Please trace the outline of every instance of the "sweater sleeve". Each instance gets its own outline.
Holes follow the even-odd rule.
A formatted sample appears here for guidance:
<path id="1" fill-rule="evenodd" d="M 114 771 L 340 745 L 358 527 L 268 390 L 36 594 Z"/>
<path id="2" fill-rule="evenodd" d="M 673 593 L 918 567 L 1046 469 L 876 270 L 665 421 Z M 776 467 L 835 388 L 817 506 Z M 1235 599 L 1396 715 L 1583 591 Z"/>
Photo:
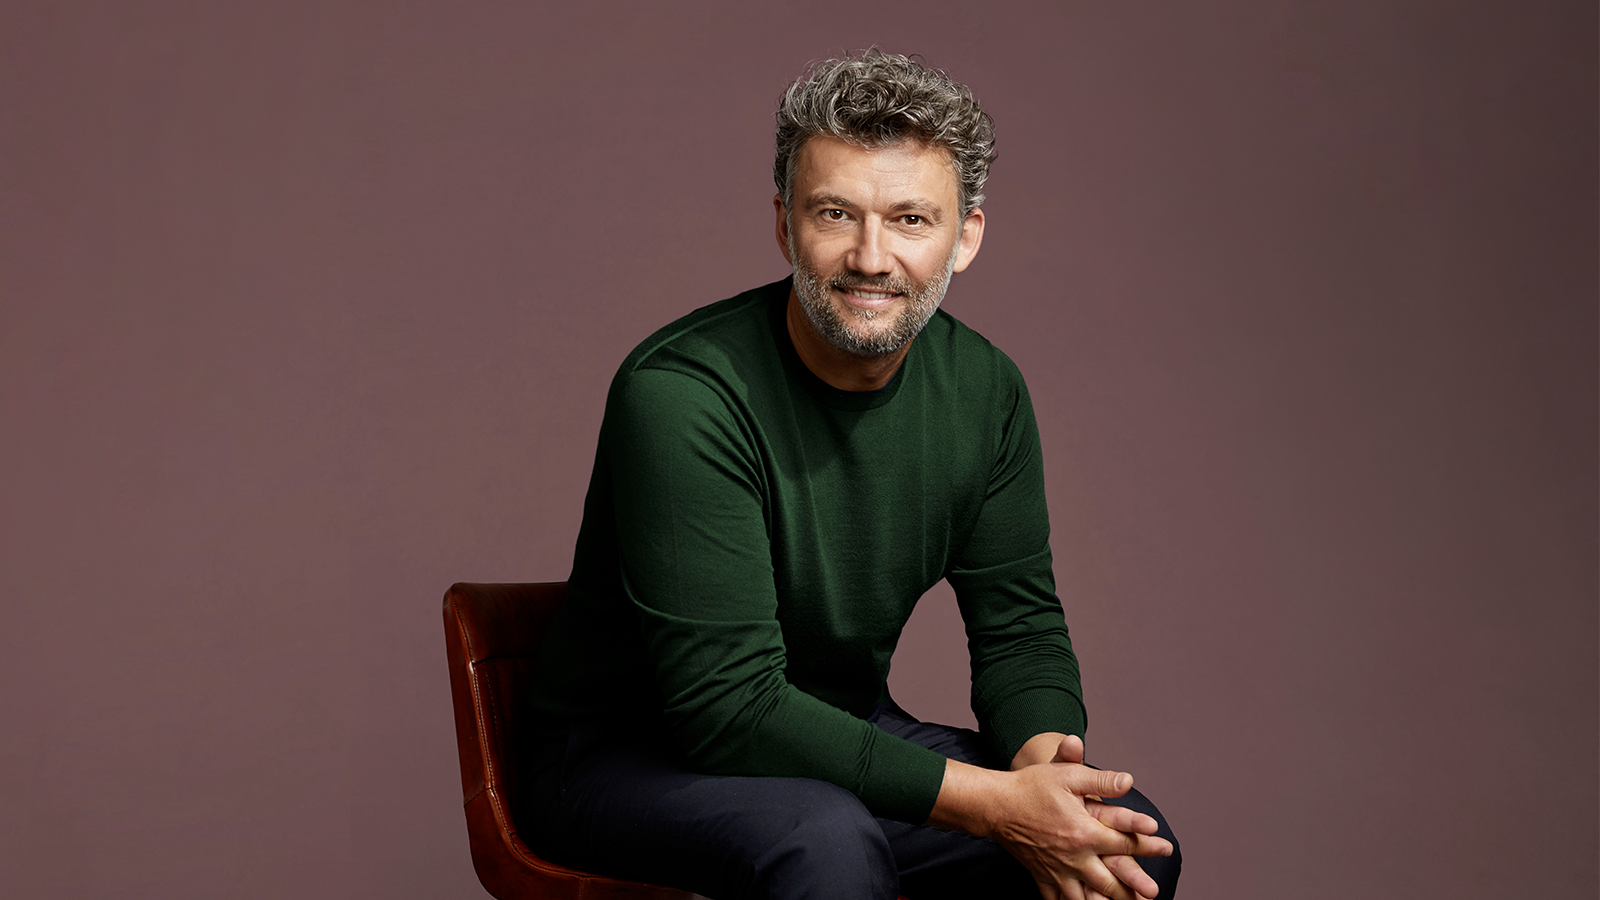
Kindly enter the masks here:
<path id="1" fill-rule="evenodd" d="M 1014 380 L 983 505 L 970 535 L 957 550 L 947 578 L 956 593 L 966 628 L 973 669 L 972 705 L 982 731 L 990 737 L 1005 760 L 1010 760 L 1026 741 L 1038 733 L 1053 732 L 1083 735 L 1087 724 L 1078 671 L 1053 578 L 1040 442 L 1031 403 L 1019 373 L 1010 367 Z"/>
<path id="2" fill-rule="evenodd" d="M 944 757 L 885 732 L 792 686 L 786 679 L 785 645 L 779 622 L 762 471 L 753 434 L 719 390 L 677 371 L 641 369 L 623 375 L 611 399 L 602 445 L 612 477 L 623 589 L 638 613 L 651 669 L 662 694 L 667 722 L 694 766 L 707 773 L 811 777 L 835 783 L 855 793 L 874 814 L 915 823 L 925 822 L 943 780 Z"/>

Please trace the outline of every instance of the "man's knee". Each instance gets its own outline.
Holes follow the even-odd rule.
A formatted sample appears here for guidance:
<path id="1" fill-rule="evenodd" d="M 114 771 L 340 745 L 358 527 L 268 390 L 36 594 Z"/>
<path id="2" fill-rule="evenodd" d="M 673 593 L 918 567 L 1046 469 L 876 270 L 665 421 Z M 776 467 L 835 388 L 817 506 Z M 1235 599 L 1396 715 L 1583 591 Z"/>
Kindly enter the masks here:
<path id="1" fill-rule="evenodd" d="M 1156 835 L 1170 841 L 1174 852 L 1168 857 L 1141 857 L 1137 859 L 1140 866 L 1157 884 L 1159 889 L 1158 900 L 1166 900 L 1174 895 L 1182 865 L 1181 849 L 1172 829 L 1160 811 L 1150 800 L 1137 790 L 1131 790 L 1124 797 L 1107 801 L 1113 804 L 1126 807 L 1150 816 L 1156 820 L 1158 827 Z"/>

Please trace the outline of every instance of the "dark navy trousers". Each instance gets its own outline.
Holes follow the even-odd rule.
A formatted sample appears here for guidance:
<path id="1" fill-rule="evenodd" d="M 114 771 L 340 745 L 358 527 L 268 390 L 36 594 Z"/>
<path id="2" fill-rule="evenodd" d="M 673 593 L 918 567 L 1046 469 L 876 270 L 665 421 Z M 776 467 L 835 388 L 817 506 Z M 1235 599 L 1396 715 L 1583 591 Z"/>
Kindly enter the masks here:
<path id="1" fill-rule="evenodd" d="M 996 843 L 955 832 L 873 817 L 853 794 L 830 783 L 804 778 L 708 776 L 692 773 L 667 734 L 582 722 L 537 741 L 531 756 L 533 780 L 518 799 L 518 823 L 533 850 L 550 860 L 600 874 L 682 888 L 716 900 L 893 900 L 900 893 L 913 900 L 1039 900 L 1037 888 L 1024 868 Z M 1003 769 L 976 731 L 918 721 L 890 704 L 869 718 L 878 727 L 962 762 Z M 1181 865 L 1176 841 L 1160 812 L 1135 790 L 1110 802 L 1151 815 L 1160 823 L 1159 835 L 1174 843 L 1173 856 L 1138 860 L 1160 886 L 1160 900 L 1173 897 Z"/>

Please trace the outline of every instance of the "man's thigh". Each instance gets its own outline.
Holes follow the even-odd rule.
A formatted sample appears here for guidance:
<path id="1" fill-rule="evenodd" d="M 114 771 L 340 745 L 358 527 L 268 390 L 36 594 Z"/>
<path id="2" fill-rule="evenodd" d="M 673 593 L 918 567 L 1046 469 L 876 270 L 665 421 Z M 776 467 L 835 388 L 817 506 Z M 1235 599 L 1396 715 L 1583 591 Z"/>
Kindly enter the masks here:
<path id="1" fill-rule="evenodd" d="M 893 851 L 900 876 L 902 893 L 912 900 L 966 900 L 970 898 L 1004 898 L 1008 900 L 1038 900 L 1039 893 L 1031 877 L 1016 859 L 994 842 L 953 831 L 880 819 L 880 823 Z M 985 740 L 969 729 L 921 722 L 892 704 L 875 711 L 869 720 L 885 731 L 931 749 L 951 759 L 988 768 L 999 768 Z"/>
<path id="2" fill-rule="evenodd" d="M 854 795 L 834 785 L 814 779 L 706 776 L 690 772 L 668 736 L 575 725 L 564 744 L 548 744 L 540 749 L 539 774 L 526 797 L 534 849 L 554 861 L 602 874 L 682 888 L 718 900 L 738 898 L 782 898 L 786 900 L 893 900 L 898 889 L 893 856 L 878 823 Z"/>

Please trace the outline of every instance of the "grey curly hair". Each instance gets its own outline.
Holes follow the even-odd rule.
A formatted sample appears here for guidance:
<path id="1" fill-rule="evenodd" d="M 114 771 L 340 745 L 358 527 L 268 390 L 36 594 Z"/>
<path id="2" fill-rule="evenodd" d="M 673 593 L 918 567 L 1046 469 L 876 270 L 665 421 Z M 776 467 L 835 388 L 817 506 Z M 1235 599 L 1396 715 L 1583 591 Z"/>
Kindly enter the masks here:
<path id="1" fill-rule="evenodd" d="M 816 62 L 785 91 L 778 107 L 774 179 L 785 208 L 792 209 L 792 186 L 800 147 L 813 135 L 830 135 L 859 146 L 876 148 L 911 139 L 949 151 L 958 177 L 961 218 L 984 201 L 982 190 L 996 155 L 993 121 L 978 105 L 970 89 L 942 71 L 925 66 L 919 58 L 887 53 L 872 48 L 858 56 Z"/>

